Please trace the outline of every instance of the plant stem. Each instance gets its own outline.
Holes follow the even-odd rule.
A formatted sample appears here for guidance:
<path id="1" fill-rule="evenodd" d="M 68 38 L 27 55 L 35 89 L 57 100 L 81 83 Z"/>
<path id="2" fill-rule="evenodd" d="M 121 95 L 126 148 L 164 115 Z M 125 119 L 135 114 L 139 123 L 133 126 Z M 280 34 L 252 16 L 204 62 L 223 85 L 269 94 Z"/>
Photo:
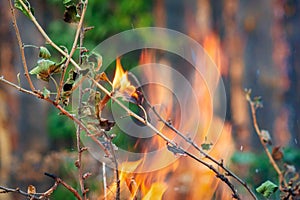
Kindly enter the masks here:
<path id="1" fill-rule="evenodd" d="M 264 149 L 266 153 L 271 164 L 275 170 L 278 175 L 279 179 L 280 187 L 281 189 L 281 184 L 283 183 L 286 188 L 287 186 L 287 184 L 283 176 L 283 174 L 279 167 L 272 156 L 272 155 L 268 148 L 266 143 L 265 143 L 261 133 L 261 129 L 259 127 L 256 116 L 256 112 L 255 103 L 251 100 L 250 95 L 248 99 L 247 97 L 247 100 L 249 103 L 251 110 L 252 117 L 253 121 L 253 125 L 257 134 Z"/>
<path id="2" fill-rule="evenodd" d="M 28 71 L 28 68 L 25 55 L 24 49 L 24 45 L 21 38 L 15 14 L 15 10 L 12 4 L 11 0 L 8 0 L 11 11 L 13 23 L 13 26 L 15 30 L 18 43 L 19 49 L 20 49 L 21 57 L 23 65 L 24 73 L 25 71 L 25 76 L 29 84 L 31 90 L 34 91 L 36 90 L 33 84 Z"/>
<path id="3" fill-rule="evenodd" d="M 57 45 L 53 42 L 44 30 L 40 25 L 34 16 L 31 12 L 30 10 L 23 1 L 24 0 L 19 0 L 19 1 L 24 8 L 28 14 L 31 20 L 37 28 L 38 30 L 44 38 L 48 44 L 49 44 L 53 47 L 60 53 L 64 56 L 68 58 L 68 53 L 63 50 Z M 71 58 L 70 57 L 70 62 L 74 65 L 77 70 L 81 70 L 80 66 Z"/>
<path id="4" fill-rule="evenodd" d="M 82 12 L 79 23 L 78 24 L 75 37 L 74 40 L 71 51 L 67 58 L 67 60 L 64 67 L 62 72 L 60 81 L 59 86 L 59 88 L 57 92 L 56 102 L 59 102 L 60 95 L 62 91 L 64 80 L 65 74 L 67 70 L 69 64 L 73 55 L 76 50 L 77 45 L 79 36 L 81 35 L 83 23 L 87 7 L 88 1 L 89 0 L 86 0 L 83 4 Z"/>

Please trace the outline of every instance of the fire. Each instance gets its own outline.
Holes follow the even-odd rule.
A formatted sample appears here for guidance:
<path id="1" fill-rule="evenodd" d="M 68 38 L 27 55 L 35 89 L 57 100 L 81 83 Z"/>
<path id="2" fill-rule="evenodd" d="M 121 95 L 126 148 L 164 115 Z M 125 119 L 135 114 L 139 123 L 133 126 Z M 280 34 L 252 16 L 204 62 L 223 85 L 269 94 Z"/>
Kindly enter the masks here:
<path id="1" fill-rule="evenodd" d="M 116 69 L 112 85 L 114 90 L 124 95 L 127 95 L 135 97 L 137 95 L 135 94 L 136 90 L 135 87 L 131 85 L 130 81 L 128 80 L 128 76 L 127 72 L 125 72 L 121 64 L 120 58 L 117 58 L 116 63 Z"/>
<path id="2" fill-rule="evenodd" d="M 149 160 L 142 158 L 139 160 L 120 163 L 121 198 L 130 200 L 139 199 L 148 200 L 153 199 L 157 200 L 164 199 L 210 199 L 215 196 L 221 199 L 231 199 L 231 193 L 227 191 L 225 186 L 220 181 L 213 172 L 196 162 L 187 157 L 183 156 L 168 166 L 157 170 L 143 173 L 139 173 L 140 169 L 149 168 L 174 157 L 174 154 L 166 149 L 166 142 L 154 135 L 152 138 L 146 141 L 142 140 L 137 141 L 135 148 L 142 148 L 143 152 L 151 151 L 152 148 L 163 150 L 157 153 Z M 203 142 L 205 137 L 213 141 L 218 141 L 210 153 L 210 155 L 218 160 L 228 161 L 232 152 L 233 144 L 230 125 L 223 126 L 222 121 L 213 116 L 212 100 L 206 84 L 203 80 L 200 75 L 195 75 L 192 85 L 196 92 L 196 97 L 200 108 L 201 114 L 195 112 L 195 105 L 187 103 L 185 107 L 189 115 L 189 120 L 198 117 L 201 123 L 196 131 L 194 138 L 195 142 L 199 145 Z M 156 107 L 158 112 L 166 119 L 171 121 L 173 126 L 177 128 L 180 126 L 181 117 L 187 117 L 175 108 L 178 106 L 171 93 L 163 87 L 154 84 L 145 89 L 145 93 L 150 103 Z M 135 87 L 131 85 L 126 72 L 122 69 L 120 59 L 117 59 L 116 70 L 113 85 L 114 90 L 121 93 L 125 93 L 132 96 L 136 93 Z M 160 131 L 173 140 L 176 135 L 161 122 L 152 116 L 151 123 L 155 125 Z M 215 37 L 211 37 L 205 42 L 207 50 L 214 59 L 218 59 L 219 53 L 215 50 L 214 46 L 219 44 Z M 141 56 L 140 64 L 166 62 L 162 61 L 154 62 L 154 53 L 150 51 L 144 51 Z M 157 76 L 150 68 L 146 68 L 141 71 L 150 81 Z M 110 194 L 104 199 L 113 199 L 115 194 L 116 188 L 115 184 L 109 187 Z M 182 125 L 181 130 L 187 132 L 193 125 L 188 121 Z M 172 79 L 171 74 L 164 74 L 164 79 L 172 84 Z M 218 134 L 216 134 L 217 130 L 222 130 L 221 138 L 217 140 Z M 208 80 L 212 82 L 217 82 L 219 78 Z M 199 155 L 195 150 L 193 153 Z"/>

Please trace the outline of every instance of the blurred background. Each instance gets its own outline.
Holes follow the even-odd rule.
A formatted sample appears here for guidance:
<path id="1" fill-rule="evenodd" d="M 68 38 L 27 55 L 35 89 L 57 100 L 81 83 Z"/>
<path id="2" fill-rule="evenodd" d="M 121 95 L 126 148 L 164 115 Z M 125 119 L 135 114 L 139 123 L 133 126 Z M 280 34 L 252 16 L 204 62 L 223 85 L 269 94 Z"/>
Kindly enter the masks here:
<path id="1" fill-rule="evenodd" d="M 191 0 L 187 1 L 173 0 L 155 0 L 151 1 L 133 0 L 90 0 L 85 22 L 85 26 L 95 26 L 85 36 L 85 46 L 91 49 L 105 39 L 121 31 L 134 28 L 152 26 L 170 28 L 186 34 L 202 44 L 214 61 L 219 66 L 226 89 L 227 101 L 226 121 L 231 124 L 233 141 L 230 145 L 235 149 L 231 157 L 232 167 L 238 175 L 245 179 L 254 187 L 258 186 L 264 179 L 272 179 L 276 181 L 276 177 L 263 152 L 257 136 L 254 132 L 248 105 L 244 93 L 244 88 L 251 88 L 253 95 L 262 96 L 263 102 L 263 109 L 258 109 L 258 121 L 262 129 L 268 130 L 272 136 L 274 146 L 281 146 L 285 154 L 283 162 L 292 163 L 300 168 L 300 150 L 300 94 L 300 1 L 294 0 L 251 0 Z M 71 152 L 75 151 L 74 125 L 64 117 L 58 117 L 58 112 L 46 103 L 8 87 L 0 83 L 0 185 L 19 187 L 25 190 L 29 184 L 36 185 L 38 189 L 43 190 L 53 183 L 43 176 L 43 172 L 50 170 L 68 177 L 67 181 L 75 183 L 76 177 Z M 13 82 L 17 83 L 17 74 L 21 73 L 21 86 L 28 87 L 24 76 L 8 3 L 6 0 L 0 0 L 0 75 Z M 49 35 L 57 44 L 71 47 L 76 26 L 71 24 L 67 24 L 62 20 L 64 9 L 62 1 L 58 0 L 30 1 L 35 10 L 35 16 Z M 44 40 L 31 22 L 18 11 L 17 18 L 24 44 L 44 45 Z M 26 48 L 26 56 L 29 68 L 33 67 L 37 60 L 38 51 L 33 48 Z M 85 159 L 90 159 L 90 170 L 96 173 L 100 171 L 101 164 L 86 155 Z M 35 84 L 42 88 L 44 83 L 35 79 Z M 13 196 L 0 196 L 0 199 L 14 199 Z M 90 186 L 92 191 L 97 189 L 97 183 Z M 247 173 L 236 170 L 242 167 Z M 55 193 L 59 199 L 60 190 Z"/>

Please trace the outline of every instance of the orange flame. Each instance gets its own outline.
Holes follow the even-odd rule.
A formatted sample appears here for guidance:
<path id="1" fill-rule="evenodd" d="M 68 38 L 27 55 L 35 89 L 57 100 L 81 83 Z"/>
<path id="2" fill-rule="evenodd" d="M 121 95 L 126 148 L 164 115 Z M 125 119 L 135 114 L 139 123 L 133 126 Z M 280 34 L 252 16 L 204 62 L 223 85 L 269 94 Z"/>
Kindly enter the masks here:
<path id="1" fill-rule="evenodd" d="M 124 71 L 119 58 L 117 58 L 116 63 L 116 69 L 112 85 L 113 85 L 114 90 L 119 92 L 123 94 L 126 94 L 130 96 L 135 96 L 135 91 L 136 91 L 135 87 L 131 85 L 130 81 L 128 80 L 128 76 L 127 72 Z"/>
<path id="2" fill-rule="evenodd" d="M 121 171 L 120 175 L 121 185 L 121 197 L 127 199 L 141 199 L 145 200 L 154 199 L 211 199 L 214 195 L 223 199 L 231 199 L 231 193 L 223 190 L 223 186 L 212 171 L 186 157 L 181 157 L 177 161 L 166 167 L 156 171 L 144 173 L 136 173 L 146 165 L 155 165 L 175 155 L 167 150 L 156 155 L 150 162 L 146 162 L 142 159 L 137 161 L 121 163 L 120 167 Z M 206 85 L 199 75 L 194 77 L 194 81 L 192 85 L 196 92 L 197 101 L 201 107 L 200 125 L 195 136 L 195 142 L 199 145 L 204 142 L 205 133 L 209 134 L 208 140 L 217 141 L 218 135 L 214 134 L 214 131 L 222 129 L 221 137 L 210 153 L 210 155 L 218 160 L 223 159 L 225 163 L 231 155 L 233 144 L 230 125 L 220 128 L 223 125 L 221 121 L 213 116 L 212 100 Z M 150 103 L 157 106 L 157 110 L 166 120 L 170 119 L 175 127 L 179 126 L 181 114 L 175 109 L 176 103 L 173 98 L 165 88 L 155 85 L 151 85 L 145 91 Z M 124 72 L 119 59 L 117 59 L 116 71 L 113 82 L 113 86 L 116 91 L 123 92 L 132 95 L 137 91 L 130 83 L 127 76 L 127 72 Z M 144 152 L 147 152 L 150 148 L 154 147 L 159 149 L 167 145 L 161 138 L 155 136 L 151 138 L 149 143 L 145 144 L 144 141 L 137 141 L 135 147 L 142 147 Z M 206 40 L 205 45 L 209 53 L 218 64 L 219 56 L 219 44 L 214 36 Z M 144 51 L 141 56 L 140 64 L 154 63 L 155 57 L 153 51 Z M 156 127 L 168 137 L 173 139 L 176 135 L 160 121 L 156 122 L 152 120 Z M 150 68 L 147 68 L 142 71 L 147 79 L 156 76 Z M 195 108 L 188 104 L 187 109 L 191 118 L 198 116 L 195 112 Z M 164 78 L 171 82 L 173 81 L 170 74 L 164 74 Z M 112 191 L 111 196 L 115 195 L 115 185 L 112 185 L 108 191 Z M 183 129 L 193 124 L 185 123 Z M 221 188 L 219 193 L 216 193 L 217 188 Z M 212 79 L 209 81 L 218 81 L 218 79 Z M 197 156 L 199 152 L 192 151 Z M 161 63 L 166 61 L 157 61 Z"/>

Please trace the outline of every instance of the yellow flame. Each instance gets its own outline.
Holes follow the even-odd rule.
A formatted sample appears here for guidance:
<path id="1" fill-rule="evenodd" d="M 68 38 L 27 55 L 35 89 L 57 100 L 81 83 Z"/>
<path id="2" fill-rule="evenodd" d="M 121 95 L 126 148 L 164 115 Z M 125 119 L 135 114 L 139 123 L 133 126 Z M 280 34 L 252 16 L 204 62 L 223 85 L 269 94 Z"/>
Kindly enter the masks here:
<path id="1" fill-rule="evenodd" d="M 114 90 L 119 92 L 122 93 L 127 94 L 131 96 L 133 96 L 134 95 L 136 90 L 134 86 L 133 87 L 128 79 L 128 75 L 127 72 L 125 72 L 121 64 L 121 62 L 119 58 L 117 58 L 116 63 L 116 69 L 113 81 L 113 86 Z"/>

